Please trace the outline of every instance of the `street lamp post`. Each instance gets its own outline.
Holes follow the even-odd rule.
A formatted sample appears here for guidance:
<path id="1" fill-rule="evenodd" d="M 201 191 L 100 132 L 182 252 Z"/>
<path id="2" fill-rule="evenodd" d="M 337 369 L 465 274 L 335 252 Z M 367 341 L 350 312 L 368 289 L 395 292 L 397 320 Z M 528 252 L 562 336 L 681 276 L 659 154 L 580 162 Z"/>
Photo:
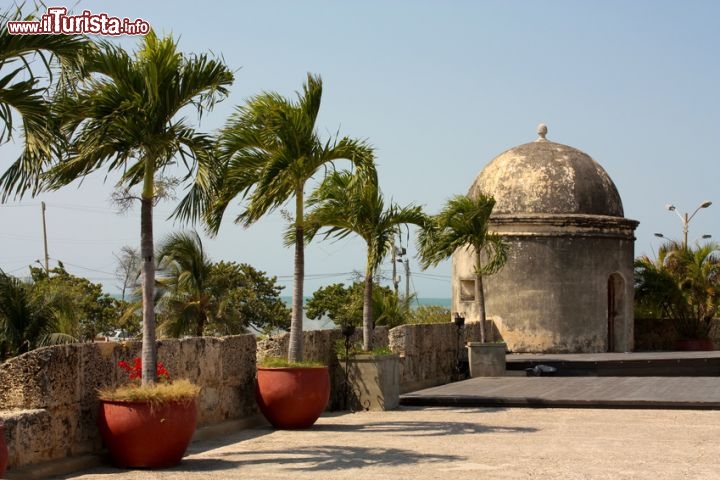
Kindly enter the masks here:
<path id="1" fill-rule="evenodd" d="M 703 239 L 703 240 L 712 238 L 712 235 L 708 234 L 705 234 L 695 240 L 698 241 L 701 239 Z M 671 240 L 667 237 L 662 233 L 654 233 L 655 238 L 656 237 Z"/>
<path id="2" fill-rule="evenodd" d="M 701 208 L 707 208 L 713 203 L 710 201 L 705 201 L 696 208 L 690 216 L 688 213 L 680 214 L 676 209 L 675 205 L 671 204 L 666 205 L 667 210 L 674 212 L 680 219 L 682 223 L 683 227 L 683 248 L 687 250 L 688 244 L 688 229 L 689 223 L 692 219 L 698 212 Z"/>

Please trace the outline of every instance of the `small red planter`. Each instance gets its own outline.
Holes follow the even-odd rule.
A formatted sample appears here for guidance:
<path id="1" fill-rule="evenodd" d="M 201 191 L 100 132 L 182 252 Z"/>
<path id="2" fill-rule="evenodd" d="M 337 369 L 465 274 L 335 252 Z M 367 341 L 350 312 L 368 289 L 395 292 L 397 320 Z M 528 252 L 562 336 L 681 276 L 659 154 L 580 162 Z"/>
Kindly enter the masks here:
<path id="1" fill-rule="evenodd" d="M 167 402 L 152 406 L 145 402 L 129 402 L 101 400 L 101 406 L 98 424 L 103 441 L 114 464 L 120 467 L 166 468 L 180 463 L 195 430 L 197 421 L 197 410 L 196 401 L 194 400 Z"/>
<path id="2" fill-rule="evenodd" d="M 324 367 L 292 367 L 286 368 L 264 367 L 258 367 L 256 390 L 256 401 L 261 411 L 266 418 L 274 427 L 282 429 L 299 429 L 308 428 L 313 425 L 323 412 L 328 404 L 330 393 L 330 384 L 328 368 Z"/>
<path id="3" fill-rule="evenodd" d="M 686 340 L 681 340 L 676 343 L 676 350 L 683 351 L 714 351 L 714 344 L 712 340 L 708 339 L 684 339 Z"/>

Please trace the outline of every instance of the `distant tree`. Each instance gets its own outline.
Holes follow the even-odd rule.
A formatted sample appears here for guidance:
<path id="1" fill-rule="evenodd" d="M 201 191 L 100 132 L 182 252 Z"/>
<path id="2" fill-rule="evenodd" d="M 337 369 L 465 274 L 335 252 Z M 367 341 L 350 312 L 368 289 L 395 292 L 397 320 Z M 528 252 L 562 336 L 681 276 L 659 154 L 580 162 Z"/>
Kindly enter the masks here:
<path id="1" fill-rule="evenodd" d="M 449 200 L 438 215 L 433 216 L 424 228 L 420 230 L 418 237 L 419 250 L 422 269 L 437 264 L 450 257 L 459 248 L 473 249 L 475 259 L 474 271 L 475 277 L 475 299 L 480 318 L 480 334 L 482 343 L 486 341 L 485 328 L 486 317 L 483 282 L 483 276 L 495 273 L 503 267 L 507 259 L 507 246 L 499 236 L 489 231 L 490 216 L 495 203 L 494 197 L 479 193 L 472 197 L 457 195 Z"/>
<path id="2" fill-rule="evenodd" d="M 288 330 L 290 326 L 291 311 L 280 297 L 284 287 L 276 284 L 276 277 L 268 277 L 265 272 L 260 271 L 245 263 L 225 262 L 219 262 L 212 265 L 210 275 L 210 282 L 216 292 L 227 292 L 222 308 L 218 313 L 218 317 L 213 327 L 213 333 L 225 335 L 243 333 L 249 330 L 260 332 L 268 332 L 274 330 Z"/>
<path id="3" fill-rule="evenodd" d="M 196 232 L 172 233 L 160 244 L 157 254 L 159 265 L 158 281 L 160 328 L 167 335 L 177 337 L 184 335 L 223 335 L 244 333 L 250 329 L 258 331 L 287 328 L 289 324 L 289 311 L 280 297 L 282 287 L 275 285 L 275 278 L 269 278 L 249 265 L 223 262 L 214 263 L 205 255 L 201 239 Z"/>
<path id="4" fill-rule="evenodd" d="M 342 283 L 333 284 L 317 289 L 306 303 L 306 316 L 311 319 L 320 319 L 325 315 L 338 326 L 347 325 L 361 326 L 363 322 L 363 312 L 365 285 L 363 280 L 347 286 Z M 407 305 L 404 300 L 399 300 L 390 287 L 375 284 L 373 290 L 373 315 L 372 324 L 393 327 L 406 322 L 408 313 Z"/>
<path id="5" fill-rule="evenodd" d="M 373 319 L 374 325 L 384 326 L 391 328 L 407 323 L 410 317 L 411 303 L 415 298 L 415 296 L 405 297 L 398 297 L 393 290 L 385 286 L 372 289 L 372 303 Z M 366 346 L 362 347 L 367 350 Z"/>
<path id="6" fill-rule="evenodd" d="M 71 275 L 61 265 L 47 272 L 40 268 L 31 267 L 31 278 L 26 281 L 10 276 L 0 270 L 0 357 L 6 357 L 20 354 L 44 345 L 93 340 L 97 334 L 107 332 L 116 328 L 119 321 L 122 303 L 102 292 L 101 285 L 92 283 L 87 279 Z"/>
<path id="7" fill-rule="evenodd" d="M 56 333 L 64 334 L 78 341 L 91 341 L 99 334 L 105 334 L 117 329 L 120 325 L 119 319 L 124 304 L 111 296 L 102 292 L 102 285 L 93 283 L 86 278 L 74 276 L 66 271 L 61 262 L 59 266 L 47 272 L 38 267 L 30 267 L 33 285 L 32 294 L 37 301 L 49 305 L 54 314 Z"/>
<path id="8" fill-rule="evenodd" d="M 162 329 L 171 336 L 177 337 L 188 334 L 203 336 L 206 324 L 213 320 L 219 307 L 220 299 L 213 294 L 209 282 L 211 262 L 205 254 L 201 240 L 195 231 L 169 234 L 159 245 L 156 255 L 158 266 L 158 282 L 159 309 L 162 313 L 159 323 Z"/>
<path id="9" fill-rule="evenodd" d="M 121 294 L 121 299 L 126 301 L 126 294 L 130 291 L 136 290 L 139 286 L 139 281 L 141 274 L 141 258 L 139 250 L 130 246 L 123 246 L 118 254 L 114 254 L 118 263 L 115 272 L 116 279 L 120 282 Z"/>
<path id="10" fill-rule="evenodd" d="M 349 286 L 342 283 L 331 284 L 320 288 L 314 291 L 311 297 L 307 300 L 305 314 L 310 319 L 320 319 L 325 315 L 337 325 L 351 325 L 358 326 L 362 324 L 362 302 L 363 282 L 356 282 Z"/>
<path id="11" fill-rule="evenodd" d="M 23 281 L 7 274 L 0 270 L 0 360 L 23 353 L 50 342 L 55 331 L 55 316 L 50 304 L 42 297 L 37 297 L 32 294 L 33 283 Z"/>

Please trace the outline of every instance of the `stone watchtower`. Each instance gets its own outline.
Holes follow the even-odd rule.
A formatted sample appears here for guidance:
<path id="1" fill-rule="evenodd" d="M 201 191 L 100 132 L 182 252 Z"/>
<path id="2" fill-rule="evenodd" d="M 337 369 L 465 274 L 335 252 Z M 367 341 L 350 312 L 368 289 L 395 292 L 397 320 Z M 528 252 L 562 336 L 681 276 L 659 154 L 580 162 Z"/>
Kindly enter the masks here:
<path id="1" fill-rule="evenodd" d="M 496 203 L 491 220 L 490 230 L 500 234 L 509 245 L 508 263 L 499 273 L 484 278 L 486 311 L 497 333 L 513 352 L 553 353 L 630 351 L 633 347 L 633 285 L 634 231 L 639 222 L 624 218 L 622 203 L 616 187 L 604 169 L 584 152 L 546 139 L 547 127 L 540 124 L 537 141 L 512 148 L 493 159 L 478 175 L 468 192 L 471 196 L 479 191 L 494 196 Z M 479 318 L 474 302 L 473 254 L 466 249 L 458 249 L 453 256 L 452 310 L 463 313 L 469 322 Z"/>

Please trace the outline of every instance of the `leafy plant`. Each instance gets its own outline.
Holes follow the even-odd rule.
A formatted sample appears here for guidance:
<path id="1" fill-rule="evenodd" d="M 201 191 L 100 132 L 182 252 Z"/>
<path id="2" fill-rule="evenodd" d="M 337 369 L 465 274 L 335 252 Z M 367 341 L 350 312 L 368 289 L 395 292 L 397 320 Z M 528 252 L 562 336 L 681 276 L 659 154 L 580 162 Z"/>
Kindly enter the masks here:
<path id="1" fill-rule="evenodd" d="M 141 358 L 137 357 L 130 363 L 123 361 L 118 362 L 118 366 L 128 374 L 129 383 L 118 387 L 101 389 L 98 393 L 100 399 L 108 401 L 141 402 L 147 402 L 154 406 L 170 401 L 190 401 L 199 395 L 200 387 L 186 379 L 172 380 L 168 371 L 160 361 L 156 366 L 156 375 L 160 382 L 141 386 L 142 372 Z"/>
<path id="2" fill-rule="evenodd" d="M 644 255 L 635 260 L 635 306 L 638 317 L 670 318 L 677 335 L 681 339 L 708 339 L 712 325 L 712 320 L 718 311 L 720 300 L 720 245 L 712 242 L 694 247 L 688 247 L 680 243 L 671 241 L 660 247 L 655 261 Z"/>
<path id="3" fill-rule="evenodd" d="M 364 282 L 356 282 L 348 286 L 342 283 L 333 284 L 317 289 L 306 303 L 306 315 L 312 319 L 319 319 L 324 316 L 328 316 L 337 326 L 348 325 L 358 326 L 362 325 L 364 297 Z M 377 325 L 392 327 L 405 323 L 408 317 L 409 305 L 409 299 L 398 299 L 393 290 L 386 286 L 375 284 L 372 291 L 372 315 L 373 327 Z"/>
<path id="4" fill-rule="evenodd" d="M 412 310 L 409 316 L 408 323 L 415 324 L 428 324 L 447 323 L 451 321 L 451 312 L 448 308 L 436 305 L 420 305 Z"/>
<path id="5" fill-rule="evenodd" d="M 266 368 L 308 368 L 321 367 L 325 366 L 322 362 L 309 360 L 297 361 L 291 361 L 285 358 L 275 357 L 267 357 L 258 361 L 258 366 Z"/>

